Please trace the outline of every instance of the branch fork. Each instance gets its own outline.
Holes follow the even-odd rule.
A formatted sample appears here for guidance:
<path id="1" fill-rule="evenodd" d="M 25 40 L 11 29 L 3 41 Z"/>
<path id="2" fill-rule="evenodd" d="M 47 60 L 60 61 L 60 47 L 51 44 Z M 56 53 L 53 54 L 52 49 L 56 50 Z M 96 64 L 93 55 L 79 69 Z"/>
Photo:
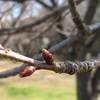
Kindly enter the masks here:
<path id="1" fill-rule="evenodd" d="M 42 51 L 42 55 L 45 61 L 45 62 L 43 61 L 35 60 L 31 58 L 24 56 L 20 54 L 16 53 L 13 51 L 3 47 L 2 45 L 3 48 L 0 48 L 0 57 L 6 58 L 21 62 L 25 63 L 23 67 L 22 65 L 22 67 L 13 69 L 13 71 L 12 72 L 8 71 L 5 71 L 0 73 L 0 77 L 4 77 L 16 75 L 16 73 L 19 74 L 20 77 L 24 77 L 29 76 L 35 72 L 37 70 L 46 69 L 44 70 L 49 70 L 53 71 L 57 73 L 66 73 L 72 75 L 76 73 L 86 72 L 90 72 L 91 71 L 95 68 L 96 68 L 100 67 L 100 55 L 95 59 L 93 59 L 89 61 L 81 61 L 83 62 L 79 61 L 73 62 L 68 60 L 64 62 L 54 62 L 54 58 L 53 56 L 48 50 L 44 49 Z M 5 50 L 8 50 L 6 53 Z"/>

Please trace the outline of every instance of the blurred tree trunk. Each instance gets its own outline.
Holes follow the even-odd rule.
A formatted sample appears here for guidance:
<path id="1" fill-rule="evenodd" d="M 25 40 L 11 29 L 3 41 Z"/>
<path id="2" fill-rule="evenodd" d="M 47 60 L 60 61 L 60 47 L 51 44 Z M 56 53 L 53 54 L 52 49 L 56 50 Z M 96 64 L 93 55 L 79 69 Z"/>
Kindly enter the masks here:
<path id="1" fill-rule="evenodd" d="M 81 73 L 76 75 L 77 83 L 77 96 L 78 100 L 96 100 L 98 96 L 99 92 L 98 88 L 99 86 L 100 79 L 99 77 L 100 73 L 100 69 L 96 70 L 98 71 L 95 71 L 94 75 L 91 79 L 91 73 L 87 72 L 85 73 Z M 62 51 L 64 55 L 63 57 L 63 60 L 66 60 L 66 56 L 65 55 L 67 55 L 67 58 L 69 55 L 69 59 L 73 60 L 71 59 L 75 60 L 76 58 L 80 60 L 85 60 L 88 53 L 86 52 L 90 52 L 89 53 L 93 55 L 91 56 L 98 56 L 96 55 L 98 54 L 100 50 L 98 49 L 99 47 L 100 41 L 100 37 L 97 35 L 94 36 L 89 38 L 90 41 L 89 41 L 84 40 L 84 41 L 79 43 L 79 45 L 73 48 L 72 47 L 73 51 L 69 54 L 69 51 L 68 54 L 65 54 L 66 53 Z M 88 8 L 85 16 L 84 21 L 87 25 L 91 23 L 95 15 L 96 10 L 98 6 L 99 0 L 89 0 L 88 3 Z M 63 27 L 61 23 L 60 22 L 61 19 L 62 21 L 61 16 L 59 16 L 59 19 L 57 21 L 58 25 L 57 23 L 57 28 L 61 29 L 62 31 L 63 29 Z M 62 40 L 66 38 L 62 33 L 61 35 L 58 31 L 59 36 L 63 39 Z M 93 51 L 93 47 L 96 45 L 95 49 L 95 50 L 94 50 Z M 57 3 L 55 7 L 54 5 L 53 8 L 57 7 Z M 96 54 L 95 52 L 97 52 L 97 54 Z M 85 41 L 86 41 L 86 43 L 84 42 Z M 97 50 L 99 51 L 95 51 L 96 50 Z M 55 17 L 57 17 L 56 15 Z M 81 46 L 82 45 L 84 46 Z M 77 52 L 78 51 L 80 52 Z"/>
<path id="2" fill-rule="evenodd" d="M 98 71 L 95 71 L 94 75 L 91 79 L 91 73 L 87 72 L 85 73 L 81 73 L 76 75 L 77 83 L 77 96 L 78 100 L 96 100 L 98 96 L 99 92 L 98 88 L 99 86 L 100 79 L 99 77 L 100 73 L 100 69 L 96 70 Z M 100 39 L 97 35 L 93 37 L 89 37 L 91 38 L 88 40 L 91 40 L 86 42 L 88 43 L 84 43 L 85 39 L 84 41 L 79 43 L 79 45 L 74 48 L 71 48 L 74 50 L 69 54 L 69 51 L 68 54 L 63 54 L 65 55 L 69 55 L 67 57 L 69 56 L 71 60 L 72 59 L 75 60 L 76 58 L 80 60 L 85 60 L 87 55 L 87 51 L 88 52 L 91 54 L 93 55 L 91 56 L 97 56 L 97 55 L 98 54 L 100 50 L 98 48 L 100 43 Z M 88 8 L 85 16 L 84 21 L 87 25 L 91 23 L 95 15 L 96 10 L 98 6 L 99 0 L 89 0 L 88 4 Z M 62 30 L 63 30 L 63 27 L 61 23 L 60 24 L 61 17 L 61 15 L 57 21 L 58 25 L 57 23 L 57 28 L 58 28 Z M 62 40 L 66 38 L 63 34 L 58 33 L 62 39 Z M 93 50 L 92 46 L 93 47 L 96 45 L 95 50 L 94 50 Z M 66 56 L 64 56 L 63 59 L 64 60 L 66 60 Z M 97 49 L 98 51 L 98 53 L 96 54 L 97 51 L 95 51 Z M 58 5 L 54 6 L 52 7 L 58 7 L 56 6 Z M 81 46 L 82 45 L 84 46 Z M 77 52 L 78 51 L 80 52 Z"/>
<path id="3" fill-rule="evenodd" d="M 100 71 L 100 69 L 98 69 L 94 74 L 94 78 L 91 78 L 91 73 L 81 73 L 76 75 L 77 77 L 77 94 L 78 100 L 96 100 L 98 95 L 98 89 L 99 81 L 100 79 L 98 75 L 99 75 Z M 77 58 L 81 60 L 85 60 L 86 59 L 87 51 L 90 52 L 88 53 L 93 55 L 91 56 L 96 56 L 96 53 L 94 52 L 98 52 L 95 50 L 98 50 L 99 46 L 100 42 L 100 38 L 97 37 L 99 36 L 93 36 L 95 37 L 90 37 L 90 40 L 87 44 L 83 42 L 84 43 L 79 44 L 82 45 L 83 45 L 83 46 L 80 51 L 77 55 Z M 100 0 L 89 0 L 88 4 L 88 8 L 86 13 L 84 21 L 86 24 L 90 24 L 92 21 L 94 17 L 99 1 Z M 92 50 L 94 45 L 92 44 L 94 44 L 94 40 L 95 40 L 95 44 L 96 46 L 94 51 Z M 96 41 L 99 42 L 99 43 L 96 43 Z M 77 47 L 79 48 L 82 46 Z"/>

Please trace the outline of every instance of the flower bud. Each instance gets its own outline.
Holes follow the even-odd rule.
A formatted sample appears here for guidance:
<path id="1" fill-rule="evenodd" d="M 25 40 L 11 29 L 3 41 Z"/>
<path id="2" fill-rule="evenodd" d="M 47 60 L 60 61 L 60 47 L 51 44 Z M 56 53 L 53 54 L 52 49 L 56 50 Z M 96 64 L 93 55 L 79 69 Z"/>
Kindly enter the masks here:
<path id="1" fill-rule="evenodd" d="M 19 76 L 21 77 L 25 77 L 29 76 L 35 72 L 36 70 L 37 69 L 33 66 L 27 66 L 20 72 Z"/>
<path id="2" fill-rule="evenodd" d="M 47 50 L 46 49 L 42 49 L 42 53 L 43 57 L 47 64 L 53 64 L 54 62 L 54 58 L 52 54 Z"/>

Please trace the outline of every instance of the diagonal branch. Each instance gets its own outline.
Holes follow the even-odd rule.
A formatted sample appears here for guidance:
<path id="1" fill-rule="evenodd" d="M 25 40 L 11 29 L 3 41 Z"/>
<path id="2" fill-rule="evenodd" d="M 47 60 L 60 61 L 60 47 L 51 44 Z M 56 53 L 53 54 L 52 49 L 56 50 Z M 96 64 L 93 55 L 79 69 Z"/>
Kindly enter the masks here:
<path id="1" fill-rule="evenodd" d="M 48 50 L 52 53 L 56 52 L 65 47 L 67 48 L 78 43 L 78 42 L 83 40 L 85 36 L 86 37 L 89 36 L 93 34 L 99 34 L 100 30 L 100 22 L 98 22 L 89 26 L 88 27 L 88 33 L 82 34 L 78 34 L 78 33 L 72 36 L 71 36 L 68 38 L 64 40 L 53 46 Z M 40 53 L 39 55 L 34 58 L 37 59 L 41 59 L 42 57 L 42 56 Z"/>
<path id="2" fill-rule="evenodd" d="M 79 14 L 78 13 L 76 9 L 75 1 L 73 0 L 68 0 L 70 10 L 74 24 L 75 24 L 77 29 L 79 30 L 77 31 L 84 32 L 86 30 L 86 26 L 82 21 Z"/>

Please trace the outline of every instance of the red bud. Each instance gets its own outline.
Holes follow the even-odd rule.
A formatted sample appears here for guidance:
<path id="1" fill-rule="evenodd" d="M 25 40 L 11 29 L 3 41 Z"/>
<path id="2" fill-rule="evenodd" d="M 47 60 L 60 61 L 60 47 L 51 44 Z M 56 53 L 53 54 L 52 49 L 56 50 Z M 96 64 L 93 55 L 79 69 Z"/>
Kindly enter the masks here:
<path id="1" fill-rule="evenodd" d="M 33 66 L 29 66 L 25 67 L 20 73 L 19 76 L 21 77 L 25 77 L 29 76 L 35 72 L 36 70 L 37 69 Z"/>
<path id="2" fill-rule="evenodd" d="M 47 64 L 53 64 L 54 60 L 54 58 L 52 54 L 47 50 L 46 49 L 42 49 L 42 53 L 43 57 Z"/>

